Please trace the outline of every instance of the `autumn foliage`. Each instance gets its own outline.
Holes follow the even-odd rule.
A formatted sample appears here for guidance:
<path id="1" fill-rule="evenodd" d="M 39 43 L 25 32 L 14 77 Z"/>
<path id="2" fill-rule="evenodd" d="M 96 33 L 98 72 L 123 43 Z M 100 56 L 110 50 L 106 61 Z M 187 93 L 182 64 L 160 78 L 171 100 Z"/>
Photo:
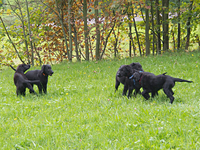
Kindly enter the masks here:
<path id="1" fill-rule="evenodd" d="M 145 32 L 149 32 L 150 50 L 150 54 L 158 54 L 163 52 L 167 49 L 161 47 L 165 43 L 162 37 L 162 26 L 165 18 L 161 18 L 163 9 L 168 14 L 167 19 L 169 30 L 167 30 L 169 39 L 169 50 L 173 51 L 182 49 L 185 50 L 185 43 L 186 29 L 182 29 L 180 32 L 180 40 L 182 47 L 177 47 L 177 41 L 178 23 L 181 23 L 181 27 L 186 26 L 189 20 L 191 22 L 189 27 L 193 31 L 197 30 L 197 19 L 193 20 L 193 17 L 197 17 L 200 11 L 198 5 L 198 0 L 192 2 L 191 9 L 184 6 L 190 2 L 182 1 L 179 6 L 177 3 L 171 2 L 164 7 L 162 1 L 140 0 L 135 1 L 125 0 L 106 1 L 92 0 L 82 0 L 78 1 L 74 0 L 68 0 L 36 1 L 29 3 L 30 19 L 31 26 L 30 29 L 32 34 L 30 39 L 28 35 L 28 27 L 24 2 L 20 2 L 16 0 L 14 3 L 8 3 L 7 9 L 3 9 L 4 5 L 1 8 L 2 20 L 8 28 L 5 28 L 1 25 L 2 30 L 0 34 L 2 41 L 0 49 L 0 63 L 3 65 L 7 65 L 13 63 L 18 63 L 19 57 L 26 63 L 31 62 L 30 58 L 33 57 L 36 65 L 39 65 L 49 63 L 59 63 L 63 61 L 70 61 L 93 60 L 127 57 L 132 57 L 146 54 L 146 41 Z M 195 46 L 191 44 L 196 42 L 199 46 L 199 34 L 191 32 L 190 37 L 190 46 Z M 16 47 L 15 51 L 7 37 L 8 35 L 12 37 L 12 41 Z M 8 16 L 15 16 L 12 22 L 8 22 L 5 18 Z M 150 19 L 147 25 L 145 13 L 143 12 L 148 12 Z M 34 48 L 32 54 L 30 48 L 30 42 L 32 42 Z M 180 16 L 174 15 L 169 18 L 169 14 L 177 14 L 178 12 Z M 149 31 L 144 31 L 148 24 L 149 28 Z M 26 41 L 29 49 L 25 48 L 25 41 Z M 140 21 L 134 20 L 139 17 Z M 24 30 L 26 36 L 22 35 Z M 158 47 L 158 43 L 161 43 L 160 47 Z M 157 20 L 159 15 L 160 17 L 158 22 Z M 87 58 L 87 54 L 89 54 L 89 59 Z M 160 27 L 161 31 L 158 30 Z"/>

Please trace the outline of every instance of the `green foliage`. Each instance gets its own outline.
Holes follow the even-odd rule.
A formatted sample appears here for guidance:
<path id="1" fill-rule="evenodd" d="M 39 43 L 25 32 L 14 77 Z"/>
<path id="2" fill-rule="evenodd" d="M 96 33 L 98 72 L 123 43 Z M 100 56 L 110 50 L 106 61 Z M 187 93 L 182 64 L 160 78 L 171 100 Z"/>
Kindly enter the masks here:
<path id="1" fill-rule="evenodd" d="M 53 76 L 49 76 L 48 90 L 48 94 L 36 96 L 28 93 L 27 89 L 25 97 L 17 97 L 15 93 L 15 86 L 13 82 L 13 77 L 14 71 L 10 68 L 0 71 L 0 98 L 0 116 L 1 120 L 0 125 L 0 145 L 1 149 L 200 149 L 199 137 L 200 133 L 200 84 L 200 53 L 196 52 L 188 53 L 167 53 L 163 55 L 152 57 L 137 57 L 133 59 L 126 59 L 104 60 L 97 62 L 65 63 L 51 66 L 54 72 Z M 159 90 L 159 96 L 147 101 L 140 95 L 128 99 L 122 96 L 123 85 L 120 85 L 119 89 L 115 94 L 115 76 L 118 69 L 122 64 L 129 64 L 132 62 L 140 62 L 145 70 L 156 74 L 160 74 L 165 72 L 169 75 L 194 81 L 194 83 L 177 83 L 174 89 L 175 95 L 175 100 L 173 104 L 169 104 L 169 100 L 163 92 Z M 38 66 L 30 69 L 40 69 Z M 34 88 L 38 94 L 37 87 Z"/>

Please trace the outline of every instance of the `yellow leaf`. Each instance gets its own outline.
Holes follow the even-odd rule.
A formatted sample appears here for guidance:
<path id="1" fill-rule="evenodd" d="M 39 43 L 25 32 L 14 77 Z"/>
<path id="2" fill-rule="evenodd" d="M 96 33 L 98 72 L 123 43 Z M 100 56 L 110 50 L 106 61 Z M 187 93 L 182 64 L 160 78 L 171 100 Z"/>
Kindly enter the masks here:
<path id="1" fill-rule="evenodd" d="M 8 8 L 6 13 L 9 15 L 11 14 L 11 10 L 9 9 Z"/>

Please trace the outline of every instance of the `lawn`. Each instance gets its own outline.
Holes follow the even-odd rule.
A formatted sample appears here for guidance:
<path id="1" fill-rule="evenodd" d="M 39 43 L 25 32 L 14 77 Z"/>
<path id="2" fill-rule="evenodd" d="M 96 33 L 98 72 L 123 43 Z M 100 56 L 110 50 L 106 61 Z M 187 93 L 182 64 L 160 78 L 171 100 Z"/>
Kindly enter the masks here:
<path id="1" fill-rule="evenodd" d="M 0 71 L 0 95 L 1 99 L 0 106 L 0 145 L 1 149 L 53 149 L 51 150 L 60 149 L 155 149 L 200 149 L 200 84 L 200 52 L 192 52 L 188 53 L 170 53 L 160 56 L 138 57 L 124 59 L 104 60 L 96 62 L 66 63 L 51 66 L 54 72 L 53 76 L 49 76 L 48 89 L 47 95 L 30 95 L 27 89 L 25 97 L 17 97 L 15 92 L 16 88 L 13 81 L 14 71 L 10 68 L 5 69 Z M 173 89 L 175 100 L 173 104 L 170 104 L 168 99 L 161 89 L 158 96 L 147 101 L 140 95 L 128 99 L 122 96 L 123 85 L 120 85 L 119 89 L 115 94 L 115 75 L 120 65 L 133 63 L 131 62 L 140 62 L 144 70 L 156 74 L 160 74 L 165 72 L 169 75 L 176 77 L 194 81 L 194 83 L 177 83 Z M 40 67 L 31 67 L 31 70 L 36 69 L 40 69 Z M 38 94 L 37 87 L 34 88 Z"/>

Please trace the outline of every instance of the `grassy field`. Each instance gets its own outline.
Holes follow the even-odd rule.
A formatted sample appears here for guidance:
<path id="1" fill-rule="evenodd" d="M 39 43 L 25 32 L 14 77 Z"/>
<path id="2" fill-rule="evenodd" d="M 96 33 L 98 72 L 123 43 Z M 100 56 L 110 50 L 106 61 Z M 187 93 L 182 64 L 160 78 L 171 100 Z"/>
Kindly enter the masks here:
<path id="1" fill-rule="evenodd" d="M 161 56 L 140 57 L 117 60 L 106 60 L 97 62 L 65 63 L 51 66 L 54 72 L 53 76 L 49 77 L 48 90 L 48 94 L 36 96 L 28 93 L 27 89 L 25 97 L 17 97 L 15 92 L 16 88 L 13 81 L 14 71 L 10 68 L 0 71 L 0 135 L 0 145 L 1 149 L 15 149 L 19 150 L 26 149 L 53 149 L 135 149 L 196 149 L 200 149 L 200 66 L 200 52 L 191 52 L 189 53 L 175 53 L 165 54 Z M 153 73 L 157 75 L 166 72 L 168 75 L 194 81 L 194 83 L 177 83 L 174 88 L 175 96 L 175 102 L 171 105 L 168 99 L 162 90 L 159 91 L 159 96 L 147 101 L 140 95 L 128 99 L 122 96 L 123 85 L 120 85 L 119 89 L 115 94 L 115 75 L 121 64 L 129 64 L 132 62 L 140 62 L 145 70 Z M 30 69 L 40 69 L 40 67 L 33 67 Z M 38 94 L 38 90 L 35 86 L 34 88 Z"/>

